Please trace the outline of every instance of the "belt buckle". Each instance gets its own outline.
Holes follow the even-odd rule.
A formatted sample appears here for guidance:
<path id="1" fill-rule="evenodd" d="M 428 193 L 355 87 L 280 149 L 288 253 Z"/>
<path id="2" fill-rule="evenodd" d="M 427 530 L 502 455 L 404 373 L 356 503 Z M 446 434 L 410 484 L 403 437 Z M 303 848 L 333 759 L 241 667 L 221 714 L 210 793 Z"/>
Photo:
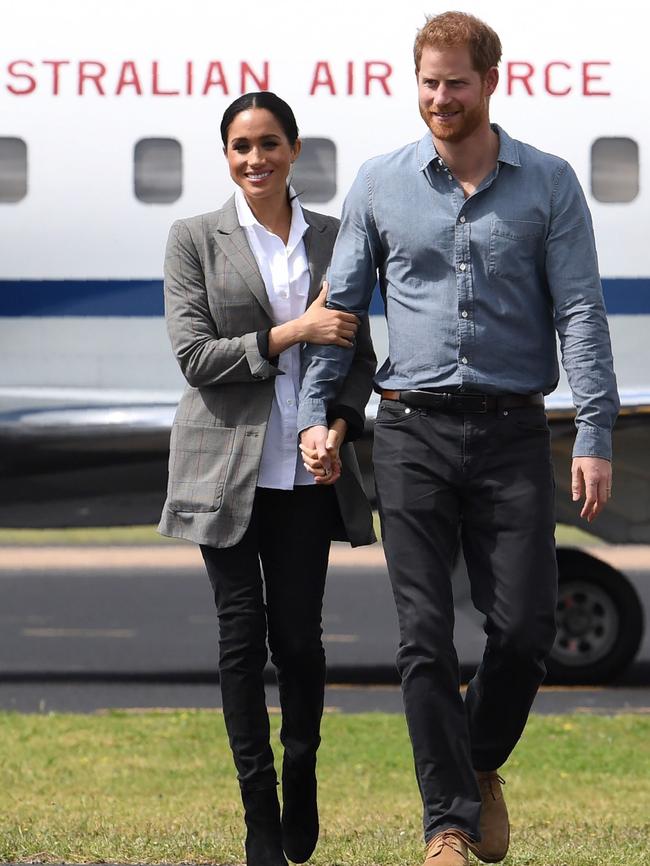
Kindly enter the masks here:
<path id="1" fill-rule="evenodd" d="M 487 403 L 487 395 L 471 394 L 464 395 L 450 395 L 456 398 L 456 404 L 460 411 L 462 411 L 479 414 L 484 414 L 488 412 Z"/>

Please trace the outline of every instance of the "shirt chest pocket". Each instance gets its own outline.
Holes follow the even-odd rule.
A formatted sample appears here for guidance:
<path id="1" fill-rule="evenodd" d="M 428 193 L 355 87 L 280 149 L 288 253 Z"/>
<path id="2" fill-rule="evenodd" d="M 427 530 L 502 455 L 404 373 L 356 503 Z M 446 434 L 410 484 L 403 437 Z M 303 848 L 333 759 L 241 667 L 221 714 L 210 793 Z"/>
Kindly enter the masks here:
<path id="1" fill-rule="evenodd" d="M 503 220 L 493 219 L 490 228 L 489 265 L 489 275 L 518 279 L 526 278 L 543 258 L 546 227 L 544 223 L 520 220 Z"/>

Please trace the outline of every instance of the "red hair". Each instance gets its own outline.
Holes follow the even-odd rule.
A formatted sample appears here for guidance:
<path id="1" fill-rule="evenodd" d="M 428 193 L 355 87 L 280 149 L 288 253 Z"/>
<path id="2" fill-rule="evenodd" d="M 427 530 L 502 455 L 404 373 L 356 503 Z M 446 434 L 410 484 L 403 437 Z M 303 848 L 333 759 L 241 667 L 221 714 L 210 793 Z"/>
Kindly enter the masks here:
<path id="1" fill-rule="evenodd" d="M 467 13 L 451 11 L 428 17 L 425 24 L 417 33 L 414 45 L 414 56 L 416 71 L 419 71 L 422 52 L 426 45 L 438 49 L 467 45 L 474 69 L 483 76 L 492 67 L 496 67 L 500 61 L 502 52 L 500 39 L 496 32 L 481 20 Z"/>

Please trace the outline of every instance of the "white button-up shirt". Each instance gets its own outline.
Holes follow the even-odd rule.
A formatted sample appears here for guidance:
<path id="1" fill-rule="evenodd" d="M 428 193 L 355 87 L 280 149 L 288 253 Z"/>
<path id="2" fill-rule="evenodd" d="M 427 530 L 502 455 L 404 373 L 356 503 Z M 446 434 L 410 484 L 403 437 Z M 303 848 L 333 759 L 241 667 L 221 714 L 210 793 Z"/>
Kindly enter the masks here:
<path id="1" fill-rule="evenodd" d="M 292 221 L 287 245 L 277 236 L 271 233 L 256 220 L 240 188 L 237 188 L 235 198 L 238 219 L 245 232 L 265 285 L 275 324 L 282 324 L 299 317 L 306 309 L 310 280 L 308 262 L 303 237 L 308 227 L 297 198 L 292 198 Z M 313 484 L 314 480 L 304 467 L 298 447 L 297 431 L 297 414 L 300 385 L 300 345 L 296 344 L 279 355 L 278 367 L 284 374 L 275 377 L 275 391 L 262 453 L 257 485 L 261 487 L 280 489 L 291 489 L 296 485 Z"/>

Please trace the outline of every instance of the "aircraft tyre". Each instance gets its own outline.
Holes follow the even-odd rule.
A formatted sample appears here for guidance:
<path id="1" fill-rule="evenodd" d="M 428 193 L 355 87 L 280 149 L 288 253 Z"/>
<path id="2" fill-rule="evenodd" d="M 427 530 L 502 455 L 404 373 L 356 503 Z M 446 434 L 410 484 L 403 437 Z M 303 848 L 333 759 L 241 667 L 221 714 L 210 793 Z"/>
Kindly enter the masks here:
<path id="1" fill-rule="evenodd" d="M 547 682 L 583 684 L 605 683 L 616 677 L 633 659 L 639 647 L 643 633 L 643 612 L 640 600 L 633 586 L 622 573 L 597 558 L 577 549 L 558 549 L 559 590 L 557 613 L 558 634 L 552 651 L 547 661 Z"/>

